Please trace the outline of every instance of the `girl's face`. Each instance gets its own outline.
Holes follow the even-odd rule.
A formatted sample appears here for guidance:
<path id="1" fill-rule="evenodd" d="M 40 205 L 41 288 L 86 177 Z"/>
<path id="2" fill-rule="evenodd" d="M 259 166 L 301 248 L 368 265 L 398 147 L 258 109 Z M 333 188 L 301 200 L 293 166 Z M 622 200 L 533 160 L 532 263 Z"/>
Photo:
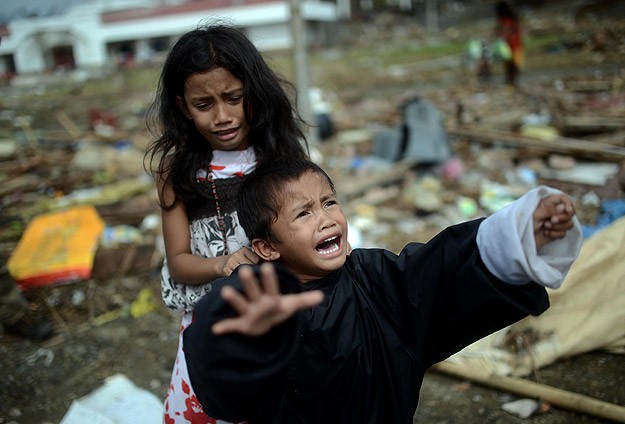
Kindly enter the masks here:
<path id="1" fill-rule="evenodd" d="M 186 81 L 184 87 L 184 97 L 177 96 L 176 101 L 187 118 L 193 121 L 195 126 L 208 142 L 213 150 L 243 150 L 251 146 L 248 137 L 249 129 L 243 109 L 243 83 L 224 68 L 216 68 L 208 72 L 192 74 Z"/>

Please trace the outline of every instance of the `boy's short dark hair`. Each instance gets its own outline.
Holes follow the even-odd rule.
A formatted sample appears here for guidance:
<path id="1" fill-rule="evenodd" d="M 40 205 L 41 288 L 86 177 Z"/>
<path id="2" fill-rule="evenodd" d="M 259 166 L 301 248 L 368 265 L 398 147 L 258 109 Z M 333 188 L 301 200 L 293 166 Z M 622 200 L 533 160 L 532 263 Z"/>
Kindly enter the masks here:
<path id="1" fill-rule="evenodd" d="M 238 214 L 239 220 L 246 234 L 250 240 L 258 238 L 270 241 L 277 241 L 271 230 L 271 225 L 276 219 L 285 199 L 284 186 L 288 183 L 293 182 L 307 172 L 313 172 L 325 177 L 333 193 L 336 193 L 334 184 L 331 179 L 321 167 L 311 161 L 297 159 L 293 160 L 276 160 L 261 165 L 254 171 L 248 175 L 240 190 L 238 201 Z"/>

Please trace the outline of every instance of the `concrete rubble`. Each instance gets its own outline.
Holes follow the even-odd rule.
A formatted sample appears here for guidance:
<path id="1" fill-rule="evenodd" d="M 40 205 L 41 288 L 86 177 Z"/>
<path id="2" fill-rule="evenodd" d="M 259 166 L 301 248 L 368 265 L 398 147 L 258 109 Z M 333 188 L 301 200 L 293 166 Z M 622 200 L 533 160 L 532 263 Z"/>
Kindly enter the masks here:
<path id="1" fill-rule="evenodd" d="M 333 132 L 312 148 L 312 155 L 333 177 L 350 225 L 352 247 L 385 247 L 396 252 L 408 241 L 426 241 L 448 225 L 493 213 L 531 188 L 545 183 L 571 194 L 588 238 L 625 215 L 625 74 L 622 68 L 614 72 L 574 73 L 535 78 L 524 90 L 514 91 L 495 82 L 485 87 L 456 69 L 447 72 L 455 83 L 428 80 L 441 68 L 425 69 L 415 64 L 374 66 L 377 76 L 365 83 L 373 87 L 379 79 L 399 88 L 379 95 L 363 93 L 357 82 L 341 91 L 320 83 L 324 90 L 336 91 L 324 112 L 332 121 Z M 38 216 L 76 206 L 94 206 L 105 225 L 95 251 L 90 278 L 46 285 L 25 292 L 29 299 L 50 311 L 59 330 L 94 328 L 131 313 L 132 306 L 151 312 L 153 300 L 138 296 L 138 288 L 126 278 L 133 275 L 149 275 L 152 287 L 158 287 L 158 271 L 164 254 L 154 185 L 143 169 L 143 154 L 150 137 L 143 122 L 154 83 L 154 72 L 115 73 L 104 80 L 48 85 L 43 80 L 29 85 L 1 86 L 0 117 L 0 266 L 5 266 L 32 220 Z M 599 62 L 611 51 L 624 51 L 623 31 L 607 28 L 586 33 L 573 46 L 567 39 L 544 48 L 592 51 Z M 400 32 L 385 15 L 381 19 L 384 37 L 424 37 L 423 33 L 407 24 Z M 549 25 L 572 26 L 570 21 L 545 22 L 544 17 L 528 15 L 528 27 L 537 32 Z M 535 412 L 534 403 L 510 411 L 525 418 Z M 317 78 L 335 81 L 339 71 L 330 67 Z M 380 36 L 364 30 L 358 42 L 363 43 Z M 426 104 L 423 114 L 410 108 Z M 510 401 L 504 409 L 517 406 Z M 459 59 L 452 64 L 463 67 Z"/>

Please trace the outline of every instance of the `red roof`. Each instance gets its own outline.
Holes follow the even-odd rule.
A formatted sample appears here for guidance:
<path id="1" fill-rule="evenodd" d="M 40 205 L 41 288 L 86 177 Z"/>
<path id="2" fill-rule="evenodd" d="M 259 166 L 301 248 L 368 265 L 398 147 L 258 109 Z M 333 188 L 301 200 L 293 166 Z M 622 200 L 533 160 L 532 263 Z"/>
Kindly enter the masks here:
<path id="1" fill-rule="evenodd" d="M 102 23 L 109 23 L 149 18 L 167 16 L 208 10 L 242 6 L 256 4 L 273 3 L 277 0 L 193 0 L 180 5 L 135 9 L 102 13 Z"/>

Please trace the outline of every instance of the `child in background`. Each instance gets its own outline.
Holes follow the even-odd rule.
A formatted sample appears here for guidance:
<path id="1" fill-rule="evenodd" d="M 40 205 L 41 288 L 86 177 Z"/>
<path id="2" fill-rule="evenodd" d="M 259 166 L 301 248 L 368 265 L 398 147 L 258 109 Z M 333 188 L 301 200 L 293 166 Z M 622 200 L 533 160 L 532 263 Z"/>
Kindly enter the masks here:
<path id="1" fill-rule="evenodd" d="M 239 264 L 256 264 L 261 260 L 250 248 L 249 241 L 239 223 L 236 208 L 236 193 L 245 176 L 263 161 L 279 158 L 299 159 L 307 157 L 307 145 L 300 126 L 302 122 L 285 90 L 293 86 L 280 79 L 269 67 L 251 41 L 240 31 L 225 24 L 200 27 L 185 34 L 174 44 L 163 66 L 157 96 L 151 108 L 150 130 L 156 137 L 145 154 L 157 183 L 166 255 L 161 274 L 162 296 L 165 305 L 182 313 L 181 333 L 192 322 L 195 303 L 211 289 L 211 280 L 229 275 Z M 190 385 L 180 336 L 177 356 L 164 408 L 166 423 L 208 423 Z"/>
<path id="2" fill-rule="evenodd" d="M 516 87 L 518 83 L 519 74 L 524 61 L 523 52 L 523 47 L 520 20 L 516 13 L 506 1 L 498 1 L 495 6 L 496 24 L 494 31 L 494 36 L 503 39 L 509 48 L 510 56 L 503 59 L 505 79 L 505 83 L 510 86 Z"/>
<path id="3" fill-rule="evenodd" d="M 322 169 L 308 161 L 281 161 L 261 166 L 244 182 L 239 195 L 239 219 L 252 241 L 253 250 L 266 262 L 259 267 L 245 265 L 229 277 L 214 282 L 214 290 L 196 304 L 195 320 L 183 333 L 188 368 L 197 396 L 207 412 L 213 416 L 259 423 L 412 423 L 425 370 L 473 342 L 527 316 L 540 314 L 550 306 L 545 287 L 558 288 L 581 249 L 582 237 L 570 198 L 563 193 L 544 186 L 536 189 L 486 219 L 479 219 L 449 227 L 427 243 L 409 243 L 398 255 L 382 249 L 354 249 L 347 255 L 347 222 L 340 208 L 332 181 Z"/>

